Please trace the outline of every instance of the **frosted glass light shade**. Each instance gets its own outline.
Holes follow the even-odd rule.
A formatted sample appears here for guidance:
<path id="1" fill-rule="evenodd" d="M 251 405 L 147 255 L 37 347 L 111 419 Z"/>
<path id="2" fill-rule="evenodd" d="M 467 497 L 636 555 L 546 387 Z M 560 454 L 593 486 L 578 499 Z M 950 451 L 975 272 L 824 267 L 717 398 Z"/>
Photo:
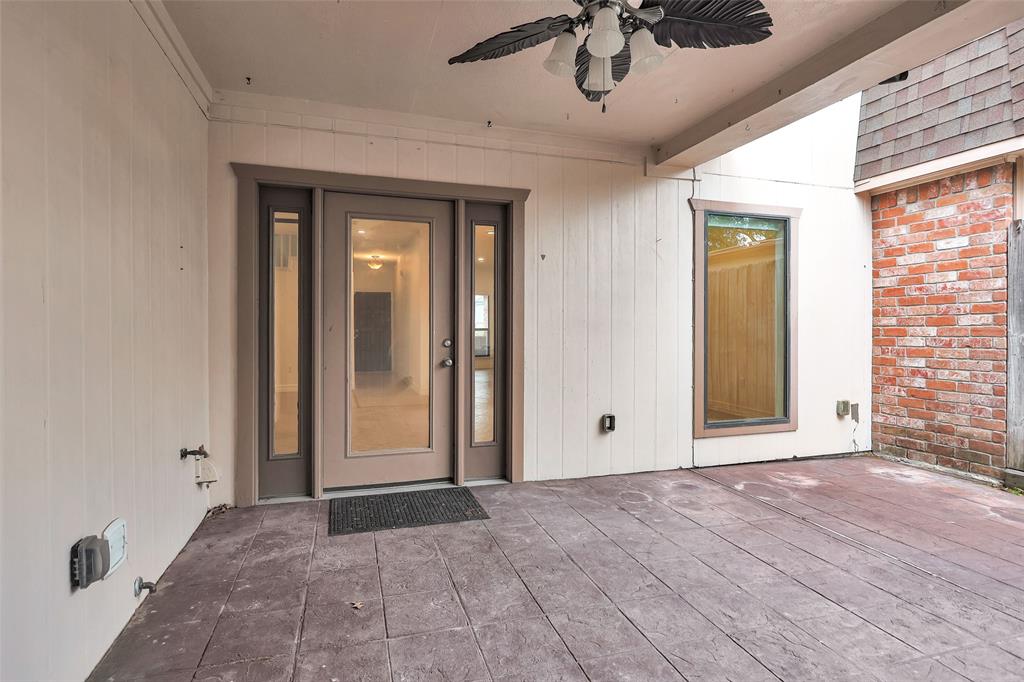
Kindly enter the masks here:
<path id="1" fill-rule="evenodd" d="M 657 45 L 651 32 L 645 28 L 641 28 L 633 33 L 630 39 L 630 51 L 632 59 L 630 71 L 641 75 L 649 73 L 657 68 L 662 62 L 664 58 Z"/>
<path id="2" fill-rule="evenodd" d="M 577 49 L 576 36 L 574 32 L 567 31 L 560 34 L 556 39 L 550 54 L 543 64 L 544 68 L 553 75 L 563 77 L 572 77 L 575 72 L 575 60 Z"/>
<path id="3" fill-rule="evenodd" d="M 600 9 L 594 16 L 591 33 L 587 42 L 587 47 L 592 56 L 605 58 L 618 54 L 623 48 L 625 44 L 625 39 L 619 26 L 619 18 L 614 9 L 606 6 Z"/>
<path id="4" fill-rule="evenodd" d="M 612 66 L 610 58 L 601 58 L 592 56 L 590 60 L 587 79 L 585 85 L 586 89 L 593 92 L 607 92 L 612 90 L 614 86 L 612 75 Z"/>

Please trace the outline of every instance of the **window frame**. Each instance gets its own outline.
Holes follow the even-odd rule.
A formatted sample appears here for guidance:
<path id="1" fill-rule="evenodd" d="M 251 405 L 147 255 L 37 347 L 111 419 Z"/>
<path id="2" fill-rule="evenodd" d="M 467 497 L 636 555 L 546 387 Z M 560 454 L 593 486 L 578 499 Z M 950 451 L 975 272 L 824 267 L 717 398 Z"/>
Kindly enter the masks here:
<path id="1" fill-rule="evenodd" d="M 798 332 L 797 280 L 798 266 L 798 224 L 803 209 L 696 199 L 690 199 L 694 217 L 693 243 L 694 265 L 694 307 L 693 370 L 694 374 L 693 415 L 694 438 L 709 438 L 797 431 L 798 425 Z M 708 424 L 706 417 L 706 401 L 707 337 L 706 322 L 707 282 L 706 255 L 707 215 L 711 213 L 786 220 L 786 295 L 785 308 L 787 316 L 785 410 L 786 417 L 767 420 L 750 420 L 745 423 L 729 422 L 719 426 Z"/>

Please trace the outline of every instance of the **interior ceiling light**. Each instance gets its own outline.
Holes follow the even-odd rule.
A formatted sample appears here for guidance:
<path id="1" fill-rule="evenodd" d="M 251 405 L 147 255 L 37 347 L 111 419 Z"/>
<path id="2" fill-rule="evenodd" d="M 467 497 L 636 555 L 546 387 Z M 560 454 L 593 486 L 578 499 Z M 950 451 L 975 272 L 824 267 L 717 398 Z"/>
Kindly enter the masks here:
<path id="1" fill-rule="evenodd" d="M 380 270 L 384 264 L 382 258 L 378 255 L 371 255 L 367 264 L 371 270 Z"/>
<path id="2" fill-rule="evenodd" d="M 554 39 L 553 49 L 543 65 L 548 72 L 558 77 L 574 77 L 578 88 L 589 101 L 599 102 L 632 71 L 643 75 L 658 67 L 665 57 L 657 46 L 669 48 L 674 44 L 681 48 L 715 48 L 757 43 L 771 36 L 772 20 L 760 0 L 643 0 L 637 8 L 621 0 L 573 0 L 583 9 L 574 17 L 564 15 L 546 18 L 518 26 L 481 42 L 463 53 L 448 60 L 450 64 L 501 58 Z M 588 32 L 581 46 L 577 44 L 577 28 Z"/>

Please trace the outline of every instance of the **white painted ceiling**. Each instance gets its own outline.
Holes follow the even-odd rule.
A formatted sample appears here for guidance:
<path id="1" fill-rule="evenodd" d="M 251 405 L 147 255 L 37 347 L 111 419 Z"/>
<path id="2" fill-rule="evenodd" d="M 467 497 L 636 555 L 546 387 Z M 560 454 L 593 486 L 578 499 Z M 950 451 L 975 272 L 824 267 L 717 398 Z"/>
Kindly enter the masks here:
<path id="1" fill-rule="evenodd" d="M 378 255 L 385 261 L 397 262 L 402 256 L 414 253 L 416 247 L 413 242 L 429 230 L 429 224 L 423 223 L 388 220 L 362 219 L 357 218 L 352 221 L 353 232 L 351 237 L 353 253 L 357 259 L 368 260 L 373 255 Z"/>
<path id="2" fill-rule="evenodd" d="M 608 98 L 608 114 L 583 98 L 571 80 L 552 77 L 540 66 L 550 49 L 550 43 L 498 60 L 448 66 L 447 59 L 492 35 L 540 17 L 576 13 L 580 7 L 570 0 L 339 0 L 327 2 L 248 0 L 167 0 L 167 9 L 211 84 L 215 89 L 245 91 L 466 121 L 493 121 L 494 125 L 575 135 L 633 144 L 647 144 L 668 138 L 814 55 L 898 4 L 898 0 L 764 0 L 775 22 L 774 35 L 760 44 L 712 50 L 672 50 L 659 70 L 645 76 L 630 75 Z M 252 76 L 253 86 L 244 86 L 245 76 Z"/>

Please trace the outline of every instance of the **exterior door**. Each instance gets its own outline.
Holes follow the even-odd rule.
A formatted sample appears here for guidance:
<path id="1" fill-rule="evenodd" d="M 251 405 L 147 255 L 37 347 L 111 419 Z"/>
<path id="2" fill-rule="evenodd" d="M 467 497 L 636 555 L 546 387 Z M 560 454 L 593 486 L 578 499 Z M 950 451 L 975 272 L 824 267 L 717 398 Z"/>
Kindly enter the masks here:
<path id="1" fill-rule="evenodd" d="M 456 335 L 455 330 L 454 213 L 452 203 L 326 192 L 324 202 L 322 278 L 323 381 L 322 389 L 324 489 L 449 479 L 453 478 Z"/>
<path id="2" fill-rule="evenodd" d="M 258 477 L 260 498 L 305 495 L 311 492 L 311 429 L 310 388 L 312 384 L 312 368 L 310 351 L 312 282 L 310 265 L 312 261 L 312 194 L 309 189 L 264 187 L 260 191 L 260 351 L 262 368 L 260 372 L 261 420 Z"/>

